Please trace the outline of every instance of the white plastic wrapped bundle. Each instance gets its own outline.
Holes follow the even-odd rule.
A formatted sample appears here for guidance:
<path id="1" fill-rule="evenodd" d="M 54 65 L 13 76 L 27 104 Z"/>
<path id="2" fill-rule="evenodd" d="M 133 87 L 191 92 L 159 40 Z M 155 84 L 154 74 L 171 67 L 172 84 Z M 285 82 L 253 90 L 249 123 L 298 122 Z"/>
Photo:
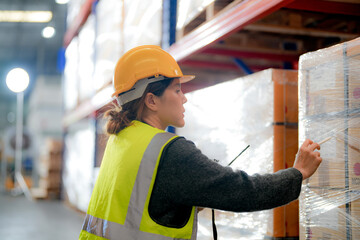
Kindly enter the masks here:
<path id="1" fill-rule="evenodd" d="M 67 20 L 66 18 L 67 25 L 68 27 L 72 25 L 74 22 L 77 16 L 78 16 L 82 5 L 85 1 L 86 0 L 70 0 L 67 4 Z"/>
<path id="2" fill-rule="evenodd" d="M 191 21 L 195 17 L 209 5 L 215 1 L 216 0 L 178 0 L 177 22 L 177 24 L 176 29 L 181 29 Z"/>
<path id="3" fill-rule="evenodd" d="M 325 139 L 331 139 L 320 146 L 323 161 L 318 170 L 310 179 L 304 182 L 300 202 L 300 239 L 338 239 L 360 239 L 360 99 L 360 38 L 328 48 L 305 54 L 300 57 L 299 86 L 299 144 L 307 138 L 319 142 Z"/>
<path id="4" fill-rule="evenodd" d="M 124 0 L 124 39 L 127 41 L 124 41 L 124 53 L 134 47 L 141 45 L 160 45 L 161 43 L 162 31 L 161 27 L 162 11 L 162 1 L 156 0 L 150 0 L 146 1 L 138 0 Z"/>
<path id="5" fill-rule="evenodd" d="M 94 54 L 95 32 L 95 16 L 91 13 L 86 22 L 79 33 L 78 37 L 79 45 L 79 64 L 78 68 L 79 76 L 79 100 L 83 101 L 93 96 L 95 91 L 94 86 L 93 73 L 94 75 Z"/>
<path id="6" fill-rule="evenodd" d="M 78 81 L 79 77 L 78 73 L 79 59 L 79 52 L 78 37 L 75 37 L 70 43 L 66 50 L 65 55 L 66 59 L 66 63 L 64 71 L 64 104 L 65 112 L 75 108 L 78 102 Z"/>
<path id="7" fill-rule="evenodd" d="M 117 0 L 100 0 L 96 7 L 96 22 L 97 26 L 96 31 L 96 39 L 95 48 L 96 54 L 94 79 L 95 81 L 95 89 L 99 89 L 112 81 L 113 73 L 115 65 L 119 58 L 123 53 L 123 20 L 124 16 L 123 10 L 124 6 L 123 1 Z"/>
<path id="8" fill-rule="evenodd" d="M 182 135 L 194 142 L 201 151 L 210 158 L 219 160 L 221 165 L 228 165 L 247 145 L 251 146 L 231 165 L 235 169 L 241 169 L 251 175 L 257 173 L 261 174 L 274 172 L 274 124 L 275 115 L 274 100 L 279 102 L 287 98 L 283 91 L 278 97 L 274 97 L 275 85 L 284 86 L 289 83 L 287 77 L 292 76 L 295 80 L 293 88 L 296 104 L 297 100 L 297 72 L 292 70 L 290 75 L 285 75 L 286 71 L 270 69 L 258 73 L 193 92 L 186 95 L 188 101 L 185 106 L 185 127 L 177 130 L 177 134 Z M 273 236 L 273 214 L 272 210 L 247 213 L 235 213 L 216 211 L 216 222 L 218 227 L 219 239 L 247 239 L 262 239 L 266 236 Z M 207 209 L 200 213 L 199 217 L 198 240 L 212 239 L 211 220 L 211 211 Z M 297 133 L 294 143 L 295 150 L 290 158 L 294 159 L 297 148 Z M 289 106 L 289 112 L 295 112 L 297 121 L 297 103 L 294 110 Z M 277 149 L 282 155 L 286 155 L 283 148 Z M 280 122 L 287 122 L 284 116 Z M 281 139 L 287 138 L 284 134 Z M 284 104 L 282 111 L 286 108 Z"/>

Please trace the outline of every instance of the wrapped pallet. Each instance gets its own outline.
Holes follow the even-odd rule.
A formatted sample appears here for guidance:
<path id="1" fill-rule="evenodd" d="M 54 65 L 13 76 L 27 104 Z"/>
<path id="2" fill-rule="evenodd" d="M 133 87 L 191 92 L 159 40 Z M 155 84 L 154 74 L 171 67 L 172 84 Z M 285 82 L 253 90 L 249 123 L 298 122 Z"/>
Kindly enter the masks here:
<path id="1" fill-rule="evenodd" d="M 300 57 L 299 82 L 299 144 L 308 138 L 320 143 L 324 139 L 328 141 L 321 145 L 321 154 L 323 161 L 316 173 L 304 183 L 300 200 L 300 239 L 327 239 L 331 240 L 352 239 L 360 239 L 360 126 L 360 38 L 328 48 L 305 54 Z"/>
<path id="2" fill-rule="evenodd" d="M 269 173 L 292 166 L 298 149 L 297 144 L 298 139 L 297 132 L 298 109 L 297 104 L 297 71 L 270 69 L 210 87 L 187 94 L 188 101 L 185 106 L 185 120 L 187 124 L 183 129 L 177 129 L 177 134 L 182 135 L 196 144 L 204 154 L 211 158 L 219 160 L 222 165 L 228 165 L 247 145 L 251 146 L 231 166 L 235 169 L 246 171 L 250 175 L 257 173 L 262 174 Z M 216 222 L 220 239 L 262 239 L 266 237 L 298 237 L 298 202 L 296 201 L 282 207 L 271 210 L 248 213 L 235 213 L 216 211 Z M 211 213 L 208 209 L 199 213 L 198 240 L 212 239 L 211 220 Z"/>

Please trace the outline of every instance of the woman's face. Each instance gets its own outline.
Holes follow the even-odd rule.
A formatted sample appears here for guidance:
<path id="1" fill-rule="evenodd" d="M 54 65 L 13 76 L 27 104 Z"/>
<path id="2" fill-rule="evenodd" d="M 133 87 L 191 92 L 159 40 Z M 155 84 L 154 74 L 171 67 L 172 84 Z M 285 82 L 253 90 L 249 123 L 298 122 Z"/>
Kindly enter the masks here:
<path id="1" fill-rule="evenodd" d="M 163 127 L 171 126 L 178 127 L 182 127 L 185 125 L 184 116 L 185 109 L 183 105 L 187 100 L 181 89 L 180 79 L 174 79 L 170 85 L 166 89 L 163 94 L 160 98 L 160 105 L 158 113 L 159 118 Z"/>

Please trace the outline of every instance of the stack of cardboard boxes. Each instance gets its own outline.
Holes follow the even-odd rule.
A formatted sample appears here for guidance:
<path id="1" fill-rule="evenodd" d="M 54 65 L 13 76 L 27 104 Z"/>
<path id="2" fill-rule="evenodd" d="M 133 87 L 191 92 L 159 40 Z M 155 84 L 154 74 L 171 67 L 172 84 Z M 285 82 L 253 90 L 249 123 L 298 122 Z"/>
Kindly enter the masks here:
<path id="1" fill-rule="evenodd" d="M 46 149 L 45 153 L 40 157 L 39 170 L 40 175 L 39 184 L 38 188 L 33 188 L 31 191 L 34 198 L 38 198 L 55 199 L 60 198 L 61 187 L 61 183 L 62 155 L 62 142 L 58 140 L 52 139 L 48 139 L 46 143 L 45 149 Z"/>
<path id="2" fill-rule="evenodd" d="M 305 182 L 302 191 L 300 203 L 300 239 L 360 239 L 360 117 L 360 38 L 328 48 L 305 54 L 300 57 L 299 82 L 299 144 L 308 138 L 318 142 L 329 137 L 331 139 L 323 144 L 320 151 L 323 158 L 323 162 L 314 176 Z"/>

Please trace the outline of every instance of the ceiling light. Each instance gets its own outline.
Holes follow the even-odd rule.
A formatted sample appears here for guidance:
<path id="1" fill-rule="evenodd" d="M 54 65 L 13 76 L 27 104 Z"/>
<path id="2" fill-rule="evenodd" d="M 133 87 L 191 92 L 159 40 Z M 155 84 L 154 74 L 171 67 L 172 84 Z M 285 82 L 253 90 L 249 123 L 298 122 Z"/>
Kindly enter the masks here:
<path id="1" fill-rule="evenodd" d="M 56 0 L 56 3 L 61 4 L 66 4 L 70 1 L 68 0 Z"/>
<path id="2" fill-rule="evenodd" d="M 52 38 L 54 36 L 56 31 L 55 32 L 55 28 L 51 26 L 49 26 L 45 27 L 42 31 L 42 36 L 45 38 Z"/>
<path id="3" fill-rule="evenodd" d="M 40 22 L 38 23 L 45 22 L 50 22 L 52 18 L 52 12 L 50 11 L 20 11 L 4 10 L 0 10 L 0 22 Z"/>

